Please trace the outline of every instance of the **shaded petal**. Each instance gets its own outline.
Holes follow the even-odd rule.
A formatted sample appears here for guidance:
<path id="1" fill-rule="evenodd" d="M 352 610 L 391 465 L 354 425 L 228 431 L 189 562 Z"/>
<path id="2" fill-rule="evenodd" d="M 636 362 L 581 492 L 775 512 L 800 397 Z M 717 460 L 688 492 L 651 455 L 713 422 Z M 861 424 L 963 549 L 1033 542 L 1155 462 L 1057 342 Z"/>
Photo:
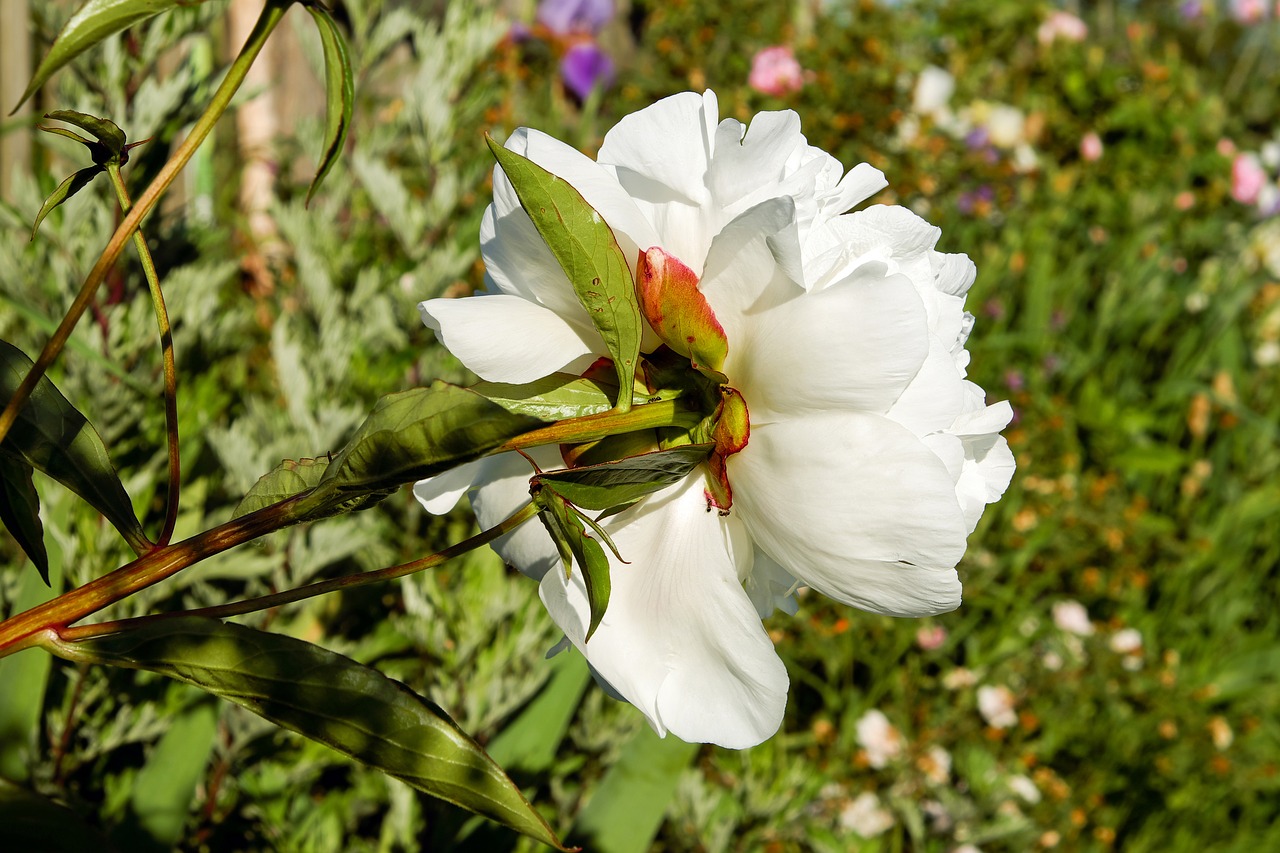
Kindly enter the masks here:
<path id="1" fill-rule="evenodd" d="M 888 410 L 887 416 L 919 435 L 946 429 L 954 422 L 958 414 L 965 410 L 969 386 L 950 351 L 937 337 L 928 336 L 928 353 L 918 373 Z"/>
<path id="2" fill-rule="evenodd" d="M 493 527 L 511 516 L 530 500 L 529 481 L 534 472 L 528 461 L 515 452 L 501 454 L 482 460 L 476 475 L 476 486 L 470 493 L 471 506 L 481 530 Z M 505 562 L 538 581 L 554 567 L 559 575 L 560 557 L 557 548 L 541 522 L 535 518 L 492 542 L 491 546 Z M 563 464 L 557 449 L 550 447 L 538 447 L 527 452 L 544 470 L 559 467 Z"/>
<path id="3" fill-rule="evenodd" d="M 485 380 L 518 384 L 531 381 L 561 370 L 573 373 L 582 373 L 606 349 L 595 330 L 583 330 L 571 325 L 555 312 L 519 296 L 500 294 L 487 294 L 456 299 L 439 298 L 426 301 L 418 305 L 425 324 L 436 332 L 438 339 L 467 367 Z"/>
<path id="4" fill-rule="evenodd" d="M 716 205 L 727 206 L 763 188 L 776 187 L 782 178 L 784 168 L 793 153 L 805 141 L 800 132 L 800 118 L 793 110 L 759 113 L 752 119 L 749 129 L 735 119 L 727 119 L 719 124 L 715 132 L 714 154 L 709 170 L 709 185 Z"/>
<path id="5" fill-rule="evenodd" d="M 736 339 L 732 337 L 725 372 L 747 400 L 753 423 L 787 417 L 792 413 L 840 409 L 881 413 L 889 410 L 914 380 L 930 348 L 924 307 L 912 283 L 903 276 L 884 276 L 882 266 L 865 265 L 839 284 L 794 298 L 745 322 Z M 944 427 L 955 417 L 952 409 Z M 944 352 L 949 367 L 952 358 Z"/>
<path id="6" fill-rule="evenodd" d="M 589 612 L 579 570 L 567 582 L 561 572 L 547 572 L 539 588 L 548 611 L 603 679 L 644 713 L 658 734 L 672 733 L 686 741 L 714 743 L 734 749 L 756 745 L 776 732 L 782 718 L 788 685 L 787 674 L 739 580 L 735 561 L 727 550 L 722 518 L 707 511 L 702 475 L 696 473 L 604 524 L 629 564 L 619 564 L 610 555 L 612 592 L 608 608 L 590 643 L 582 643 Z"/>
<path id="7" fill-rule="evenodd" d="M 822 413 L 755 427 L 747 448 L 727 461 L 734 492 L 735 506 L 756 542 L 799 580 L 833 598 L 870 611 L 905 616 L 919 616 L 954 609 L 960 602 L 960 583 L 953 568 L 963 554 L 967 532 L 951 475 L 939 457 L 904 428 L 881 416 L 857 413 Z"/>
<path id="8" fill-rule="evenodd" d="M 624 117 L 606 135 L 598 155 L 598 162 L 615 166 L 619 182 L 633 197 L 653 201 L 680 200 L 690 205 L 701 205 L 707 198 L 706 178 L 712 155 L 713 136 L 718 118 L 718 102 L 713 92 L 707 91 L 703 96 L 688 91 L 665 98 L 644 109 Z"/>
<path id="9" fill-rule="evenodd" d="M 447 514 L 472 485 L 485 460 L 479 459 L 456 467 L 433 477 L 421 480 L 414 484 L 413 493 L 415 497 L 427 511 L 435 515 Z"/>

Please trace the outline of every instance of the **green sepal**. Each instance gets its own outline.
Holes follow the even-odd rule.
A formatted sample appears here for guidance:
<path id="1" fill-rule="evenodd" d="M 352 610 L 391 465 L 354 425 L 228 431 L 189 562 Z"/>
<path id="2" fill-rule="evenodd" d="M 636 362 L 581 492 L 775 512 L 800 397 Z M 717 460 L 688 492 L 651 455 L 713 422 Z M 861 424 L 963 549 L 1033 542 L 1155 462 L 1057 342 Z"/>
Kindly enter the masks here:
<path id="1" fill-rule="evenodd" d="M 10 116 L 57 71 L 80 54 L 109 37 L 140 21 L 172 8 L 191 5 L 202 0 L 89 0 L 67 22 L 36 70 L 19 101 L 10 112 Z"/>
<path id="2" fill-rule="evenodd" d="M 73 196 L 90 183 L 95 176 L 106 169 L 102 166 L 95 165 L 81 169 L 62 181 L 45 201 L 34 222 L 31 234 L 30 241 L 34 239 L 43 220 L 50 212 Z"/>
<path id="3" fill-rule="evenodd" d="M 307 5 L 307 10 L 315 21 L 321 40 L 325 64 L 326 92 L 326 119 L 323 151 L 317 168 L 317 172 L 308 190 L 306 201 L 307 206 L 341 153 L 351 124 L 354 104 L 354 83 L 352 66 L 344 38 L 328 11 L 319 6 Z"/>
<path id="4" fill-rule="evenodd" d="M 43 538 L 43 528 L 39 515 L 39 497 L 32 480 L 33 468 L 22 460 L 0 449 L 0 520 L 37 570 L 46 586 L 50 586 L 48 557 Z"/>
<path id="5" fill-rule="evenodd" d="M 47 376 L 42 376 L 19 414 L 1 448 L 63 484 L 88 502 L 117 528 L 136 553 L 144 553 L 151 545 L 144 532 L 101 438 L 88 419 L 69 403 Z M 33 365 L 32 360 L 11 344 L 0 340 L 0 402 L 10 400 Z"/>
<path id="6" fill-rule="evenodd" d="M 626 457 L 616 461 L 540 474 L 535 479 L 548 484 L 575 505 L 591 510 L 608 510 L 621 505 L 630 505 L 681 480 L 707 459 L 715 446 L 709 444 L 693 444 Z"/>
<path id="7" fill-rule="evenodd" d="M 554 487 L 545 485 L 535 476 L 531 482 L 531 493 L 534 503 L 539 509 L 539 517 L 553 540 L 561 557 L 566 579 L 571 575 L 573 561 L 581 568 L 589 606 L 589 623 L 584 642 L 590 639 L 606 612 L 611 590 L 609 561 L 600 543 L 605 542 L 620 561 L 624 562 L 608 534 L 596 523 L 555 492 Z M 585 530 L 588 524 L 601 540 L 593 539 Z"/>
<path id="8" fill-rule="evenodd" d="M 303 518 L 318 518 L 336 511 L 349 502 L 430 477 L 491 452 L 511 438 L 545 425 L 542 419 L 512 412 L 468 389 L 437 381 L 428 387 L 383 396 L 349 442 L 334 456 L 313 488 L 297 508 Z"/>
<path id="9" fill-rule="evenodd" d="M 498 163 L 510 181 L 524 209 L 562 268 L 601 337 L 612 359 L 620 391 L 615 407 L 618 412 L 628 412 L 633 401 L 626 390 L 633 387 L 643 327 L 629 267 L 610 227 L 574 187 L 525 157 L 503 147 L 486 134 L 486 140 Z"/>
<path id="10" fill-rule="evenodd" d="M 437 706 L 373 668 L 302 640 L 207 618 L 185 616 L 155 622 L 127 631 L 71 642 L 49 639 L 48 650 L 69 660 L 152 671 L 195 686 L 245 708 L 274 723 L 327 746 L 405 782 L 416 789 L 482 815 L 558 849 L 565 850 L 549 826 L 497 764 Z"/>

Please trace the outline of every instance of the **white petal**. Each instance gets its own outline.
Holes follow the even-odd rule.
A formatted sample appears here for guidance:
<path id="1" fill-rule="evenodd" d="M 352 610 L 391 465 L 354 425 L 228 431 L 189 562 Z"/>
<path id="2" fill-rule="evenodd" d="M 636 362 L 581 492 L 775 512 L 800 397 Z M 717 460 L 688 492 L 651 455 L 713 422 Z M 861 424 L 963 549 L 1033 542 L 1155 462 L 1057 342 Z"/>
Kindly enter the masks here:
<path id="1" fill-rule="evenodd" d="M 888 182 L 883 172 L 867 163 L 859 163 L 842 178 L 831 196 L 823 201 L 824 208 L 835 214 L 843 213 L 888 186 Z"/>
<path id="2" fill-rule="evenodd" d="M 484 461 L 480 459 L 456 467 L 436 476 L 419 481 L 413 487 L 414 496 L 428 512 L 437 515 L 446 514 L 454 507 L 465 492 L 470 489 Z"/>
<path id="3" fill-rule="evenodd" d="M 707 197 L 706 176 L 710 163 L 718 107 L 713 92 L 702 95 L 686 92 L 665 98 L 644 109 L 623 118 L 606 135 L 598 156 L 599 163 L 615 166 L 619 181 L 634 197 L 652 201 L 679 200 L 692 205 L 701 204 Z"/>
<path id="4" fill-rule="evenodd" d="M 628 564 L 619 564 L 611 557 L 611 598 L 605 616 L 589 643 L 583 643 L 588 617 L 585 589 L 577 569 L 568 582 L 561 572 L 547 572 L 539 589 L 549 612 L 598 673 L 618 692 L 643 712 L 659 735 L 670 731 L 685 741 L 714 743 L 734 749 L 756 745 L 776 732 L 782 718 L 788 685 L 787 674 L 739 580 L 733 559 L 727 551 L 721 517 L 707 510 L 702 476 L 695 474 L 604 523 Z"/>
<path id="5" fill-rule="evenodd" d="M 968 386 L 951 353 L 936 337 L 929 336 L 928 354 L 918 372 L 887 413 L 888 417 L 908 428 L 918 436 L 948 428 L 965 408 Z"/>
<path id="6" fill-rule="evenodd" d="M 824 413 L 753 428 L 747 448 L 729 459 L 728 471 L 734 494 L 734 512 L 740 512 L 756 542 L 799 580 L 833 598 L 867 610 L 895 615 L 919 616 L 954 609 L 960 602 L 960 585 L 954 567 L 964 552 L 967 531 L 950 472 L 937 456 L 904 428 L 880 416 L 855 413 Z"/>
<path id="7" fill-rule="evenodd" d="M 961 501 L 969 531 L 974 529 L 986 505 L 997 501 L 1004 493 L 1011 481 L 1015 468 L 1015 459 L 1004 437 L 997 435 L 964 437 L 963 442 L 966 457 L 960 479 L 957 483 L 957 493 Z"/>
<path id="8" fill-rule="evenodd" d="M 976 277 L 976 267 L 966 254 L 934 253 L 933 260 L 936 265 L 936 286 L 939 291 L 955 296 L 963 297 L 972 285 Z"/>
<path id="9" fill-rule="evenodd" d="M 796 413 L 838 409 L 883 413 L 898 400 L 920 370 L 929 346 L 925 311 L 916 290 L 905 276 L 883 276 L 883 270 L 867 265 L 841 283 L 816 292 L 805 293 L 744 322 L 739 341 L 731 338 L 725 369 L 732 385 L 744 393 L 753 423 L 772 421 Z M 944 427 L 955 418 L 952 410 Z"/>
<path id="10" fill-rule="evenodd" d="M 761 112 L 753 118 L 748 129 L 732 118 L 721 122 L 716 131 L 713 157 L 709 172 L 709 184 L 716 204 L 727 206 L 764 187 L 776 186 L 783 176 L 783 169 L 791 155 L 804 140 L 800 132 L 800 119 L 793 110 L 773 112 Z"/>
<path id="11" fill-rule="evenodd" d="M 578 373 L 587 368 L 605 349 L 595 330 L 585 331 L 571 325 L 553 311 L 520 297 L 503 294 L 487 294 L 456 299 L 438 298 L 421 303 L 419 308 L 426 325 L 434 330 L 442 343 L 471 370 L 485 380 L 518 384 L 531 381 L 561 370 Z"/>
<path id="12" fill-rule="evenodd" d="M 471 507 L 482 530 L 501 523 L 525 505 L 530 500 L 529 481 L 534 472 L 528 461 L 515 452 L 501 454 L 482 460 L 476 475 L 476 486 L 470 493 Z M 494 541 L 491 546 L 505 562 L 538 581 L 554 567 L 559 573 L 560 558 L 554 542 L 539 519 L 533 519 Z M 544 469 L 561 467 L 563 463 L 557 449 L 540 446 L 529 451 L 529 455 Z"/>

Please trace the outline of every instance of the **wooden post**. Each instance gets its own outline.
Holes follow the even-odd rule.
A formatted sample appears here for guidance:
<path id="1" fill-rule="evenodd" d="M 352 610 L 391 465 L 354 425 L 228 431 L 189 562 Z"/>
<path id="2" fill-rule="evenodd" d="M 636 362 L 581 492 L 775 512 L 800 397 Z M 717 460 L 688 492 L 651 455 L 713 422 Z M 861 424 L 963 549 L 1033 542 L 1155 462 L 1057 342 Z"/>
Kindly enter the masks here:
<path id="1" fill-rule="evenodd" d="M 32 167 L 32 131 L 30 121 L 33 108 L 29 100 L 12 116 L 7 115 L 17 103 L 29 80 L 33 69 L 30 27 L 29 0 L 0 0 L 0 200 L 13 201 L 13 175 L 20 171 L 29 173 Z"/>

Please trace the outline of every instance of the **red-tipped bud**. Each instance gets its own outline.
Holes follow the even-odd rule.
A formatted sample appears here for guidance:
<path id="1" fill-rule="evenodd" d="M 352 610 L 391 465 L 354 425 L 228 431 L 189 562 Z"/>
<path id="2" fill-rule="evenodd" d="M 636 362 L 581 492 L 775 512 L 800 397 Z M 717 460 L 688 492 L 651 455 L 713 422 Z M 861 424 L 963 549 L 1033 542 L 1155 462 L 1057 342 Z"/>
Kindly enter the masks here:
<path id="1" fill-rule="evenodd" d="M 727 336 L 698 286 L 698 277 L 688 266 L 659 247 L 654 247 L 640 254 L 637 269 L 636 290 L 641 312 L 658 336 L 670 349 L 690 359 L 693 367 L 719 382 L 727 381 L 721 372 L 728 350 Z"/>

